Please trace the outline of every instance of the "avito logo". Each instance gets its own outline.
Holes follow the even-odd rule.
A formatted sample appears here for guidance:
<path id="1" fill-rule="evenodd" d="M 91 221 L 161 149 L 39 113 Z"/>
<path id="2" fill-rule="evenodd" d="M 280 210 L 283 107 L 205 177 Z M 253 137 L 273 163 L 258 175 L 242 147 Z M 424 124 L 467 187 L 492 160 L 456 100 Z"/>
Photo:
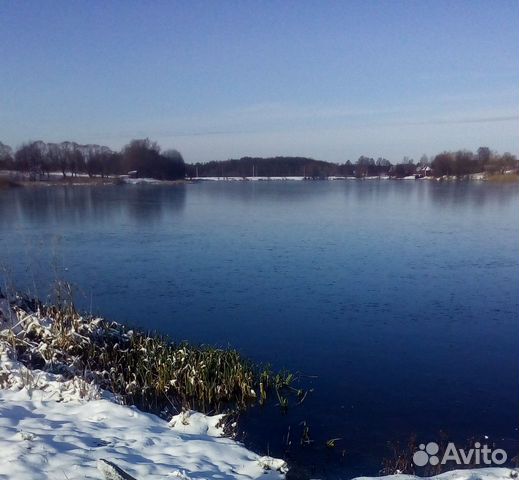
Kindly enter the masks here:
<path id="1" fill-rule="evenodd" d="M 434 466 L 440 464 L 444 465 L 448 462 L 453 462 L 459 465 L 503 465 L 507 460 L 507 453 L 502 449 L 496 449 L 492 450 L 488 445 L 482 445 L 478 442 L 474 443 L 474 448 L 467 450 L 456 448 L 455 444 L 450 441 L 447 445 L 443 455 L 438 454 L 440 450 L 438 444 L 430 441 L 427 445 L 423 444 L 419 444 L 419 450 L 414 453 L 413 458 L 415 465 L 422 467 L 428 464 Z"/>

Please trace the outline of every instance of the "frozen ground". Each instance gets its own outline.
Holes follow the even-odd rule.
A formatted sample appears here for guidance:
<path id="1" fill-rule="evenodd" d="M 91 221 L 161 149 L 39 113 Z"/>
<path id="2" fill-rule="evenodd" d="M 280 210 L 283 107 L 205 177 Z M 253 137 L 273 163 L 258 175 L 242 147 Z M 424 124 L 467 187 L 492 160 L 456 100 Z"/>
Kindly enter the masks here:
<path id="1" fill-rule="evenodd" d="M 230 439 L 221 437 L 220 416 L 209 417 L 195 412 L 186 412 L 175 417 L 169 423 L 156 416 L 140 412 L 135 408 L 117 404 L 110 396 L 77 378 L 65 382 L 61 377 L 38 371 L 29 370 L 8 356 L 9 349 L 4 343 L 0 348 L 0 479 L 40 479 L 65 480 L 126 478 L 114 476 L 111 462 L 138 480 L 176 478 L 187 479 L 283 479 L 286 467 L 283 461 L 257 455 Z"/>
<path id="2" fill-rule="evenodd" d="M 449 471 L 430 478 L 437 480 L 511 480 L 519 478 L 519 474 L 517 469 L 501 468 L 484 468 L 480 469 L 466 469 Z M 353 480 L 418 480 L 422 480 L 422 477 L 418 477 L 411 475 L 400 474 L 396 475 L 393 475 L 381 477 L 359 477 Z"/>

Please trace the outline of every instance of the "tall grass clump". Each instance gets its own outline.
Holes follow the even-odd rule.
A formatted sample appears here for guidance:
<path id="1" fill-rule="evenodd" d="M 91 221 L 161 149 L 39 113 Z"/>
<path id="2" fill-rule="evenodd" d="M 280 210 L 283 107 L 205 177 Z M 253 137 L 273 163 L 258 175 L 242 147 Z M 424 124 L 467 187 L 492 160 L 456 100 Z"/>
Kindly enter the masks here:
<path id="1" fill-rule="evenodd" d="M 285 410 L 288 406 L 288 397 L 294 393 L 301 402 L 306 393 L 292 387 L 293 375 L 286 373 L 274 373 L 268 368 L 261 370 L 233 349 L 225 349 L 174 342 L 164 336 L 143 332 L 96 316 L 79 314 L 72 301 L 66 300 L 69 291 L 57 296 L 56 304 L 47 304 L 19 296 L 10 302 L 12 315 L 11 324 L 6 328 L 6 322 L 0 326 L 0 340 L 9 342 L 20 361 L 31 367 L 72 376 L 79 376 L 113 393 L 125 403 L 136 405 L 144 410 L 177 412 L 183 409 L 192 409 L 207 413 L 219 413 L 244 409 L 256 403 L 263 404 L 271 397 Z"/>

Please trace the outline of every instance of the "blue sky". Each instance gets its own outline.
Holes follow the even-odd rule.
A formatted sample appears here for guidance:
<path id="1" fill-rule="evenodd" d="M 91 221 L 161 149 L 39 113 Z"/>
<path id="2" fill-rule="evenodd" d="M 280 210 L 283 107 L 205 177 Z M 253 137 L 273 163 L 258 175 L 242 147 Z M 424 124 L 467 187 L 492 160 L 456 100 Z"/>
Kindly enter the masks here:
<path id="1" fill-rule="evenodd" d="M 327 1 L 166 1 L 0 1 L 0 140 L 15 147 L 25 140 L 96 142 L 119 148 L 133 138 L 150 137 L 166 148 L 178 148 L 188 162 L 254 155 L 303 155 L 333 161 L 355 160 L 361 154 L 399 160 L 405 155 L 417 158 L 446 149 L 488 147 L 519 154 L 519 2 L 503 0 Z"/>

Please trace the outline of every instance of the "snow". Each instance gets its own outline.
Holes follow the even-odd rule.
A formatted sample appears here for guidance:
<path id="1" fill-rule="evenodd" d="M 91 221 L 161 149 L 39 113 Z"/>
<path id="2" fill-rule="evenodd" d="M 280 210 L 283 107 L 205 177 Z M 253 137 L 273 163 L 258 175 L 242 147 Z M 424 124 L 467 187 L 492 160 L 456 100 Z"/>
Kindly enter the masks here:
<path id="1" fill-rule="evenodd" d="M 63 480 L 124 478 L 147 479 L 180 478 L 184 480 L 210 478 L 229 479 L 242 478 L 283 479 L 287 468 L 282 460 L 259 456 L 231 439 L 221 437 L 220 416 L 209 417 L 196 412 L 184 412 L 174 417 L 169 423 L 152 414 L 143 413 L 134 407 L 117 404 L 112 396 L 79 378 L 65 380 L 61 376 L 26 368 L 13 359 L 9 348 L 4 342 L 0 345 L 0 479 L 44 479 Z M 117 469 L 122 469 L 128 476 L 117 476 Z"/>
<path id="2" fill-rule="evenodd" d="M 480 469 L 468 469 L 454 470 L 437 475 L 429 478 L 437 480 L 511 480 L 518 477 L 518 469 L 500 468 L 482 468 Z M 388 480 L 423 480 L 424 477 L 419 477 L 412 475 L 397 474 L 381 477 L 358 477 L 353 480 L 379 480 L 383 479 Z"/>
<path id="3" fill-rule="evenodd" d="M 225 415 L 215 415 L 209 417 L 201 413 L 190 410 L 191 411 L 183 412 L 173 417 L 169 423 L 170 427 L 177 432 L 198 435 L 207 435 L 215 437 L 223 436 L 223 429 L 219 425 L 224 416 Z"/>
<path id="4" fill-rule="evenodd" d="M 245 177 L 225 176 L 220 177 L 194 177 L 193 180 L 202 181 L 301 181 L 305 180 L 305 176 L 270 176 L 272 177 L 264 176 Z"/>
<path id="5" fill-rule="evenodd" d="M 470 175 L 470 179 L 473 180 L 481 181 L 486 179 L 486 177 L 485 173 L 478 173 Z"/>
<path id="6" fill-rule="evenodd" d="M 129 184 L 135 185 L 146 184 L 155 184 L 170 183 L 170 181 L 165 181 L 152 178 L 143 177 L 141 178 L 131 178 L 127 176 L 120 176 L 119 179 L 124 181 L 124 183 Z"/>

